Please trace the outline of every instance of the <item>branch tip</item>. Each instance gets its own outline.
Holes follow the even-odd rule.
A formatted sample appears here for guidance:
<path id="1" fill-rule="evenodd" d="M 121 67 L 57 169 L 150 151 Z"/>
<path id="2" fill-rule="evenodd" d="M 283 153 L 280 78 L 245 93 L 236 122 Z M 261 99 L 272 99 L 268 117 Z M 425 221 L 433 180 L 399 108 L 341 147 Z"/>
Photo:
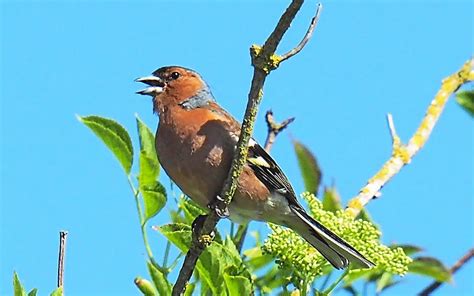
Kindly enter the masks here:
<path id="1" fill-rule="evenodd" d="M 316 12 L 313 18 L 312 19 L 307 31 L 303 38 L 297 46 L 291 50 L 281 56 L 281 58 L 280 63 L 286 60 L 299 53 L 304 47 L 311 38 L 313 34 L 315 28 L 319 21 L 321 12 L 323 7 L 321 3 L 318 3 Z"/>
<path id="2" fill-rule="evenodd" d="M 468 60 L 457 72 L 449 76 L 442 81 L 441 87 L 428 107 L 425 115 L 421 123 L 407 144 L 402 144 L 399 137 L 396 132 L 395 125 L 391 114 L 387 114 L 387 121 L 393 143 L 393 149 L 391 157 L 384 163 L 382 167 L 367 183 L 360 191 L 358 195 L 351 199 L 346 210 L 350 214 L 355 218 L 362 208 L 373 199 L 385 184 L 398 173 L 406 164 L 410 163 L 411 160 L 425 144 L 436 124 L 450 96 L 465 83 L 469 82 L 474 64 L 474 60 Z"/>
<path id="3" fill-rule="evenodd" d="M 390 113 L 388 113 L 387 116 L 387 122 L 391 136 L 393 142 L 395 142 L 395 139 L 398 138 L 395 127 L 392 114 Z"/>
<path id="4" fill-rule="evenodd" d="M 267 124 L 267 137 L 265 142 L 264 149 L 268 152 L 269 152 L 275 140 L 277 135 L 282 131 L 288 127 L 288 125 L 292 123 L 295 119 L 295 117 L 293 117 L 286 119 L 282 122 L 281 123 L 277 123 L 274 119 L 272 110 L 268 110 L 265 115 L 265 119 Z"/>
<path id="5" fill-rule="evenodd" d="M 62 230 L 59 234 L 60 238 L 59 247 L 58 266 L 57 287 L 63 287 L 64 283 L 64 270 L 65 262 L 66 246 L 68 231 Z"/>

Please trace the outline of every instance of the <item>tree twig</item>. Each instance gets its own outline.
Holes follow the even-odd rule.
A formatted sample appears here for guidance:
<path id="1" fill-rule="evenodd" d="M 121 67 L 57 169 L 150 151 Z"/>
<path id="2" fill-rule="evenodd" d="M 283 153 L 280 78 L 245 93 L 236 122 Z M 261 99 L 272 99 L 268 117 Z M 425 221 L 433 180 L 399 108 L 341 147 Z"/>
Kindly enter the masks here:
<path id="1" fill-rule="evenodd" d="M 293 0 L 281 17 L 273 32 L 270 35 L 262 47 L 254 45 L 250 48 L 252 63 L 254 70 L 246 109 L 242 125 L 241 132 L 234 155 L 230 171 L 227 177 L 220 195 L 216 199 L 212 206 L 213 210 L 209 215 L 205 217 L 203 223 L 193 223 L 197 226 L 193 231 L 193 239 L 190 247 L 173 289 L 172 295 L 181 295 L 185 291 L 187 283 L 192 275 L 197 260 L 202 252 L 212 239 L 209 239 L 217 223 L 221 217 L 226 215 L 227 211 L 227 206 L 231 201 L 237 187 L 237 182 L 245 164 L 248 150 L 248 143 L 252 133 L 257 111 L 263 95 L 263 85 L 269 73 L 277 68 L 282 60 L 280 56 L 274 54 L 284 34 L 289 29 L 290 25 L 303 3 L 303 0 Z"/>
<path id="2" fill-rule="evenodd" d="M 474 257 L 474 248 L 471 248 L 468 252 L 455 263 L 450 269 L 451 274 L 455 273 L 471 259 Z M 423 296 L 427 296 L 438 288 L 444 283 L 441 282 L 435 281 L 432 283 L 421 292 L 417 295 Z"/>
<path id="3" fill-rule="evenodd" d="M 400 139 L 396 131 L 393 119 L 393 117 L 389 112 L 387 115 L 387 122 L 391 137 L 392 137 L 392 141 L 393 145 L 399 145 Z"/>
<path id="4" fill-rule="evenodd" d="M 64 271 L 65 261 L 66 245 L 68 232 L 66 231 L 60 231 L 59 249 L 58 264 L 57 286 L 58 287 L 62 287 L 64 283 Z"/>
<path id="5" fill-rule="evenodd" d="M 392 156 L 372 178 L 368 181 L 367 185 L 360 190 L 359 194 L 349 201 L 346 211 L 354 217 L 356 217 L 364 206 L 374 198 L 380 194 L 380 189 L 405 166 L 424 145 L 428 139 L 446 104 L 450 96 L 456 91 L 465 83 L 473 80 L 474 76 L 473 66 L 474 62 L 472 59 L 466 62 L 459 71 L 444 79 L 440 89 L 429 106 L 426 114 L 417 130 L 409 141 L 407 145 L 404 145 L 396 134 L 391 116 L 388 117 L 389 127 L 392 136 L 393 144 Z"/>
<path id="6" fill-rule="evenodd" d="M 275 140 L 278 134 L 282 131 L 287 128 L 288 125 L 292 123 L 295 119 L 294 117 L 289 118 L 280 123 L 275 122 L 272 110 L 268 110 L 266 113 L 265 117 L 267 125 L 267 135 L 264 147 L 265 151 L 269 153 Z"/>
<path id="7" fill-rule="evenodd" d="M 288 127 L 288 125 L 292 123 L 295 119 L 294 117 L 289 118 L 280 123 L 275 122 L 272 110 L 268 110 L 266 113 L 265 118 L 267 125 L 267 135 L 264 147 L 265 151 L 269 153 L 271 149 L 278 134 L 282 131 Z M 235 244 L 239 253 L 242 249 L 243 245 L 248 229 L 248 224 L 241 224 L 238 228 L 237 233 L 235 237 Z"/>
<path id="8" fill-rule="evenodd" d="M 315 28 L 318 23 L 323 6 L 320 2 L 317 7 L 317 10 L 315 15 L 312 19 L 309 27 L 305 35 L 299 44 L 294 48 L 288 52 L 283 55 L 282 56 L 281 62 L 282 61 L 286 60 L 300 52 L 311 38 Z"/>

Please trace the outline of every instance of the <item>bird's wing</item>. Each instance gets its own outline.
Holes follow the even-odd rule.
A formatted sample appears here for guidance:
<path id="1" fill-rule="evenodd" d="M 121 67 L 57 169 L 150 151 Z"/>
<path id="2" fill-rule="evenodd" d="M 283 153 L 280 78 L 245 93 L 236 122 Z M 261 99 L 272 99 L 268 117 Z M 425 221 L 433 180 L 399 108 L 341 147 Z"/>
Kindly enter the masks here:
<path id="1" fill-rule="evenodd" d="M 252 138 L 249 143 L 248 147 L 249 147 L 247 162 L 248 166 L 252 169 L 259 180 L 268 188 L 270 192 L 277 192 L 287 198 L 289 204 L 297 208 L 304 209 L 298 201 L 295 193 L 288 179 L 278 165 L 268 153 Z M 231 115 L 227 111 L 223 109 L 214 102 L 212 102 L 207 105 L 202 107 L 218 115 L 222 120 L 228 124 L 236 144 L 240 135 L 240 123 Z"/>
<path id="2" fill-rule="evenodd" d="M 277 192 L 284 196 L 288 199 L 289 204 L 298 208 L 302 208 L 301 204 L 297 201 L 296 195 L 288 179 L 275 161 L 255 140 L 251 139 L 249 143 L 249 149 L 247 162 L 250 167 L 255 173 L 258 179 L 272 192 Z"/>

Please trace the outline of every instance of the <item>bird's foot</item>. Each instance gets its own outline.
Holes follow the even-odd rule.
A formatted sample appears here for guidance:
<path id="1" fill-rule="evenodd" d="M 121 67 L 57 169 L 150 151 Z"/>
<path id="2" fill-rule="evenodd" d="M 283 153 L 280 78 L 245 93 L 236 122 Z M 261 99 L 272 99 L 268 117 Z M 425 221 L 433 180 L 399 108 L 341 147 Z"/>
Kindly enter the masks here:
<path id="1" fill-rule="evenodd" d="M 223 198 L 218 195 L 217 195 L 215 200 L 208 204 L 208 208 L 214 211 L 221 219 L 226 218 L 228 218 L 230 214 L 227 206 L 225 203 Z"/>

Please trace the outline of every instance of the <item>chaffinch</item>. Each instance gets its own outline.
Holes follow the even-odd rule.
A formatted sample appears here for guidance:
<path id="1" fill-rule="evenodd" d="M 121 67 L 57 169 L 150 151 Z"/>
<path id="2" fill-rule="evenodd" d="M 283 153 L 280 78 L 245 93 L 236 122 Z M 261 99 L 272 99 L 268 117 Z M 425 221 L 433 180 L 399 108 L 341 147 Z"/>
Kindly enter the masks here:
<path id="1" fill-rule="evenodd" d="M 175 66 L 161 67 L 150 76 L 135 80 L 150 86 L 136 93 L 152 96 L 154 112 L 159 115 L 159 122 L 156 134 L 156 150 L 163 168 L 169 176 L 183 192 L 204 209 L 219 195 L 230 168 L 241 126 L 238 121 L 216 103 L 209 87 L 197 72 L 186 68 Z M 231 220 L 240 223 L 252 220 L 265 221 L 285 226 L 294 230 L 316 249 L 337 269 L 345 268 L 352 262 L 363 267 L 369 268 L 375 265 L 355 249 L 306 213 L 287 178 L 273 159 L 253 138 L 249 144 L 249 152 L 247 162 L 239 179 L 237 190 L 228 208 Z"/>

